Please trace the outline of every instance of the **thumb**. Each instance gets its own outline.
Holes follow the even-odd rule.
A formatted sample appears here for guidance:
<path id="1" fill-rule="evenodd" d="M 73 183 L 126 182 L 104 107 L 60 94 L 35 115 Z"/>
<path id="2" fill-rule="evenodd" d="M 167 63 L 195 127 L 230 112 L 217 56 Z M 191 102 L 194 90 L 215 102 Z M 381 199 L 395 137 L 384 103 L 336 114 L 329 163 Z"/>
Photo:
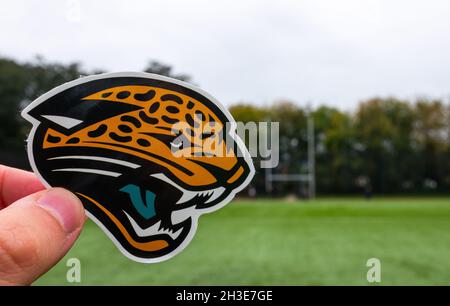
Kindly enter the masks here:
<path id="1" fill-rule="evenodd" d="M 61 188 L 54 188 L 30 195 L 15 202 L 6 208 L 0 211 L 0 284 L 30 284 L 57 263 L 66 253 L 73 244 L 80 233 L 85 218 L 83 206 L 78 198 L 70 192 Z"/>

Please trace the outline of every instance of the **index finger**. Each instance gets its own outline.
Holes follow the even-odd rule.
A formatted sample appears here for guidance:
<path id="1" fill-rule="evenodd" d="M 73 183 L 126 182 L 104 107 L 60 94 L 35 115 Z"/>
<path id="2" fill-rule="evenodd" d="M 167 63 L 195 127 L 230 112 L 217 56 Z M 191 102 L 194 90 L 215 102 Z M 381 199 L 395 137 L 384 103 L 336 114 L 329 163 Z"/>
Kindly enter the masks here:
<path id="1" fill-rule="evenodd" d="M 35 192 L 45 189 L 44 185 L 41 183 L 34 173 L 2 165 L 0 165 L 0 209 L 4 208 L 17 200 Z"/>

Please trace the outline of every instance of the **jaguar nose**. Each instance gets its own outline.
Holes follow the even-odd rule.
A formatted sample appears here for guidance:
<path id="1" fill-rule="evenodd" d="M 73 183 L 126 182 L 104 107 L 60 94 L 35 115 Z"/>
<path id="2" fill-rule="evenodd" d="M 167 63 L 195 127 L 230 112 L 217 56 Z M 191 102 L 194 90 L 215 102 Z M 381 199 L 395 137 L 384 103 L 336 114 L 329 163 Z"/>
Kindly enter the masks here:
<path id="1" fill-rule="evenodd" d="M 243 175 L 244 171 L 244 170 L 243 166 L 239 165 L 238 164 L 237 170 L 233 171 L 230 171 L 229 177 L 228 178 L 226 182 L 229 184 L 231 184 L 237 181 Z"/>

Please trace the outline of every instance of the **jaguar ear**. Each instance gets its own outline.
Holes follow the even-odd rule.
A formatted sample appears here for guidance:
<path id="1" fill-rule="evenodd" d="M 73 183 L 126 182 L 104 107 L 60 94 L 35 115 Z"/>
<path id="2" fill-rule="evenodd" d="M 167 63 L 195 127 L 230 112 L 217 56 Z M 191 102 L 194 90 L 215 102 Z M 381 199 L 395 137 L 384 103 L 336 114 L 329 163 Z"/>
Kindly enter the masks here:
<path id="1" fill-rule="evenodd" d="M 27 107 L 22 114 L 26 118 L 30 117 L 48 126 L 61 131 L 72 131 L 80 129 L 102 120 L 125 113 L 143 108 L 137 105 L 122 103 L 117 103 L 106 100 L 76 100 L 77 98 L 69 99 L 71 98 L 62 99 L 55 95 L 29 109 Z"/>
<path id="2" fill-rule="evenodd" d="M 73 118 L 63 116 L 47 115 L 42 115 L 42 117 L 57 124 L 62 127 L 68 129 L 72 128 L 77 125 L 81 124 L 84 121 Z"/>

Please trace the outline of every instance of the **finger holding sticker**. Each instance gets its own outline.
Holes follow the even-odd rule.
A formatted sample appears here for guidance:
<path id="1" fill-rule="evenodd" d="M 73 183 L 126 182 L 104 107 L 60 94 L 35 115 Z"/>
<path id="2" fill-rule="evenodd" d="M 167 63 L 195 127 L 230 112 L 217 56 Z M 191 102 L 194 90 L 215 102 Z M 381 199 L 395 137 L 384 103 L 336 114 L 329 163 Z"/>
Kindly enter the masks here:
<path id="1" fill-rule="evenodd" d="M 61 186 L 75 193 L 83 203 L 89 217 L 97 223 L 113 241 L 123 254 L 136 261 L 148 263 L 169 259 L 187 246 L 194 236 L 199 216 L 214 211 L 224 206 L 249 183 L 254 173 L 253 165 L 246 148 L 235 132 L 235 123 L 228 111 L 211 96 L 197 88 L 177 80 L 146 73 L 111 73 L 82 78 L 56 88 L 40 97 L 26 108 L 22 114 L 33 126 L 28 141 L 28 154 L 32 168 L 46 186 Z"/>
<path id="2" fill-rule="evenodd" d="M 83 206 L 78 198 L 73 194 L 66 190 L 59 188 L 44 190 L 44 187 L 37 177 L 32 173 L 0 165 L 0 285 L 22 285 L 29 284 L 47 271 L 62 258 L 72 245 L 79 234 L 85 218 Z"/>

